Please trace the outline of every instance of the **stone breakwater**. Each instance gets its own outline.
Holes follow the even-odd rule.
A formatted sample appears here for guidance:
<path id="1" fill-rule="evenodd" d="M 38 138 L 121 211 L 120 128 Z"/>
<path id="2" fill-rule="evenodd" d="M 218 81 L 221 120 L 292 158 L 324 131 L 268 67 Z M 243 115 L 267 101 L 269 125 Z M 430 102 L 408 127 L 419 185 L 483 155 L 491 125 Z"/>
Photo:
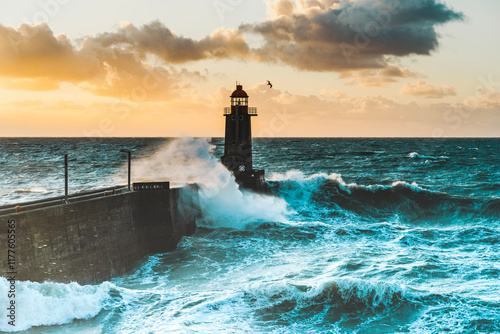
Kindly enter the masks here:
<path id="1" fill-rule="evenodd" d="M 170 188 L 168 181 L 155 183 L 135 183 L 132 191 L 117 187 L 71 196 L 68 203 L 64 203 L 64 197 L 0 207 L 0 253 L 0 271 L 4 277 L 14 276 L 16 281 L 25 281 L 42 282 L 48 280 L 61 283 L 76 282 L 80 284 L 96 284 L 120 275 L 131 269 L 134 263 L 147 255 L 174 250 L 181 237 L 194 233 L 199 212 L 196 186 L 188 186 L 180 188 Z M 15 221 L 15 233 L 10 227 Z"/>

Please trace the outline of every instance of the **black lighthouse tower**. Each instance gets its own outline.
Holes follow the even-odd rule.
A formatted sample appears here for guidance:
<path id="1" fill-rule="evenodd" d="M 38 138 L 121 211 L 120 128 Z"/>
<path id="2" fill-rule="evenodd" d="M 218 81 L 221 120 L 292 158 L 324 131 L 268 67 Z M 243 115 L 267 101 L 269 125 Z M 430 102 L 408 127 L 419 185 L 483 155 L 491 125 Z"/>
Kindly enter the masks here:
<path id="1" fill-rule="evenodd" d="M 237 84 L 236 89 L 231 95 L 231 106 L 224 108 L 224 115 L 226 119 L 224 155 L 220 158 L 225 167 L 234 174 L 236 181 L 241 187 L 260 192 L 267 192 L 266 183 L 264 177 L 264 170 L 254 170 L 252 163 L 252 146 L 251 123 L 251 118 L 257 115 L 257 109 L 248 105 L 248 94 L 242 89 L 242 85 Z"/>

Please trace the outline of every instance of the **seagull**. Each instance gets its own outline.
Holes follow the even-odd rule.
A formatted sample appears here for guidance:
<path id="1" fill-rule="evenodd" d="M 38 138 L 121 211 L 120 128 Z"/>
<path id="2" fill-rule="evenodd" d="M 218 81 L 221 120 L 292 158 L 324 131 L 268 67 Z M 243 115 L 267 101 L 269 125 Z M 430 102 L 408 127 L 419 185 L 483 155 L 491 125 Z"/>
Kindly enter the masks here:
<path id="1" fill-rule="evenodd" d="M 270 87 L 271 90 L 272 86 L 272 85 L 270 81 L 268 79 L 267 81 L 267 85 L 271 86 Z"/>

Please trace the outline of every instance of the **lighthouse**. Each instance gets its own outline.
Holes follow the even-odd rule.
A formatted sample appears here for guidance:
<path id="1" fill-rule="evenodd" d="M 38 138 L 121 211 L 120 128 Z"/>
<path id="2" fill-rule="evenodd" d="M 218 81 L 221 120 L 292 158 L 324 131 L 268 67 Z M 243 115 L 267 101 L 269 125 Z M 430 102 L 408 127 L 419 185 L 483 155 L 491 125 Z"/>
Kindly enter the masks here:
<path id="1" fill-rule="evenodd" d="M 254 107 L 249 107 L 248 101 L 249 97 L 243 89 L 242 85 L 236 84 L 236 90 L 230 95 L 230 107 L 224 108 L 225 126 L 225 136 L 224 155 L 220 158 L 223 164 L 235 177 L 236 181 L 241 187 L 260 192 L 267 192 L 266 183 L 264 177 L 264 170 L 254 170 L 252 160 L 252 147 L 251 118 L 257 116 L 257 109 Z"/>

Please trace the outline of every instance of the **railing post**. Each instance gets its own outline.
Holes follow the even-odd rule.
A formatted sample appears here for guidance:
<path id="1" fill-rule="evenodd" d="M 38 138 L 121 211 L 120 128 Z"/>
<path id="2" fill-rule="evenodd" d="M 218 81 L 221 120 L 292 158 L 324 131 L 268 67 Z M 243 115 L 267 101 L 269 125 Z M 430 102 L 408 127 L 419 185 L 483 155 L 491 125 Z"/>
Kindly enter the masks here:
<path id="1" fill-rule="evenodd" d="M 128 151 L 128 191 L 131 191 L 131 151 Z"/>
<path id="2" fill-rule="evenodd" d="M 68 154 L 65 154 L 65 203 L 68 203 Z"/>
<path id="3" fill-rule="evenodd" d="M 131 191 L 131 151 L 129 150 L 121 149 L 120 152 L 127 153 L 128 155 L 128 191 Z"/>

